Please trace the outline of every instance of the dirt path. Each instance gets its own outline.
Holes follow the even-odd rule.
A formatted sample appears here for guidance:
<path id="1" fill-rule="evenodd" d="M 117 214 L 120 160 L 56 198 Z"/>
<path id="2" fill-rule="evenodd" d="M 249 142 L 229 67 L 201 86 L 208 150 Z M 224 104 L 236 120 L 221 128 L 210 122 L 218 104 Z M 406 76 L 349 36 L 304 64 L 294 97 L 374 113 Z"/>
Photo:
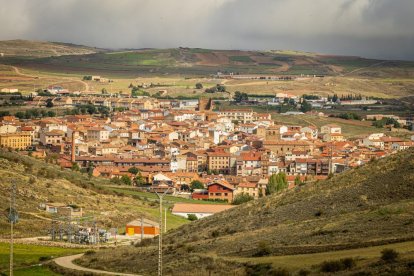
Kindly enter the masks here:
<path id="1" fill-rule="evenodd" d="M 62 77 L 63 80 L 69 80 L 67 81 L 77 82 L 83 84 L 85 87 L 83 92 L 89 92 L 89 84 L 82 80 L 76 79 L 77 78 Z M 15 66 L 11 66 L 17 75 L 27 77 L 40 79 L 44 79 L 46 77 L 35 76 L 22 73 L 19 68 Z"/>
<path id="2" fill-rule="evenodd" d="M 82 257 L 84 253 L 80 254 L 79 254 L 61 257 L 54 259 L 55 263 L 60 266 L 68 269 L 81 271 L 85 272 L 89 272 L 97 274 L 113 275 L 126 276 L 135 276 L 138 274 L 131 274 L 112 272 L 94 269 L 90 269 L 88 268 L 82 267 L 73 263 L 74 260 Z"/>
<path id="3" fill-rule="evenodd" d="M 17 75 L 26 77 L 35 78 L 41 78 L 39 77 L 30 75 L 22 73 L 23 72 L 20 72 L 19 68 L 18 68 L 15 66 L 11 66 Z"/>
<path id="4" fill-rule="evenodd" d="M 358 71 L 368 68 L 377 66 L 385 63 L 389 61 L 381 61 L 383 62 L 376 63 L 369 66 L 358 68 L 347 73 L 343 74 L 339 75 L 341 76 L 344 76 L 349 75 Z"/>

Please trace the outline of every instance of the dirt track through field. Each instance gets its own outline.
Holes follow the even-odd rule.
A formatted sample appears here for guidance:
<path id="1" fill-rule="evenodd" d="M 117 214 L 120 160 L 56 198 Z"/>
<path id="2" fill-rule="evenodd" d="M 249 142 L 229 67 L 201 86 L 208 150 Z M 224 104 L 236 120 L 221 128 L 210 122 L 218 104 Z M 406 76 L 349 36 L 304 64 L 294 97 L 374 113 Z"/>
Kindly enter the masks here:
<path id="1" fill-rule="evenodd" d="M 45 79 L 45 77 L 35 76 L 22 73 L 19 68 L 15 66 L 11 66 L 13 70 L 14 70 L 16 74 L 20 76 L 32 78 L 36 79 Z M 89 85 L 85 81 L 73 78 L 63 77 L 62 78 L 62 79 L 67 80 L 73 82 L 77 82 L 83 84 L 85 87 L 84 92 L 89 92 Z"/>

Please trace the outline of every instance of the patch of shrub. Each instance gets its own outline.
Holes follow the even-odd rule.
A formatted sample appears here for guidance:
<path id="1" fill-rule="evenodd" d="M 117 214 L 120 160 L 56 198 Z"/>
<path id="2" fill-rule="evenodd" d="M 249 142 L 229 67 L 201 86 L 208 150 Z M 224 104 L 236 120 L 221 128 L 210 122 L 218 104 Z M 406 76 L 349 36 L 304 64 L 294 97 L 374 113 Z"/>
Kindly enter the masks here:
<path id="1" fill-rule="evenodd" d="M 213 230 L 211 234 L 213 238 L 217 238 L 220 234 L 218 230 Z"/>
<path id="2" fill-rule="evenodd" d="M 198 220 L 197 216 L 194 214 L 188 214 L 187 216 L 188 220 L 193 221 Z"/>
<path id="3" fill-rule="evenodd" d="M 301 269 L 298 273 L 298 276 L 306 276 L 310 274 L 311 272 L 310 271 L 305 269 Z"/>
<path id="4" fill-rule="evenodd" d="M 269 275 L 274 276 L 288 276 L 290 275 L 289 271 L 283 268 L 273 268 L 271 264 L 247 264 L 245 269 L 246 275 L 253 276 Z"/>
<path id="5" fill-rule="evenodd" d="M 141 242 L 135 244 L 137 245 L 134 246 L 138 247 L 139 246 L 143 247 L 148 246 L 152 244 L 153 239 L 144 238 Z"/>
<path id="6" fill-rule="evenodd" d="M 344 259 L 329 261 L 324 261 L 321 265 L 321 269 L 319 269 L 323 272 L 336 272 L 353 268 L 355 265 L 355 260 L 351 258 L 344 258 Z"/>
<path id="7" fill-rule="evenodd" d="M 322 215 L 322 211 L 319 210 L 315 212 L 314 215 L 316 217 L 320 217 Z"/>
<path id="8" fill-rule="evenodd" d="M 382 260 L 388 263 L 391 263 L 396 261 L 398 257 L 398 252 L 393 249 L 385 249 L 381 251 L 381 260 Z"/>
<path id="9" fill-rule="evenodd" d="M 270 255 L 272 252 L 271 248 L 266 241 L 260 241 L 257 248 L 257 252 L 253 255 L 256 257 L 259 257 L 266 256 Z"/>
<path id="10" fill-rule="evenodd" d="M 96 253 L 96 251 L 92 250 L 87 250 L 84 255 L 92 255 Z"/>
<path id="11" fill-rule="evenodd" d="M 39 258 L 39 262 L 44 262 L 50 260 L 51 260 L 51 256 L 40 256 Z"/>

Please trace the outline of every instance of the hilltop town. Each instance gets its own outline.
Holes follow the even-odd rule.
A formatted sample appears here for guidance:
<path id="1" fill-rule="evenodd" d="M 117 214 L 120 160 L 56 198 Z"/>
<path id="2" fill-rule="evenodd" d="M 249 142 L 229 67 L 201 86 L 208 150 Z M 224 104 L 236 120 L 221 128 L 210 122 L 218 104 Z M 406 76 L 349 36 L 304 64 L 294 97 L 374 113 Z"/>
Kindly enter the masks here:
<path id="1" fill-rule="evenodd" d="M 167 192 L 173 195 L 192 199 L 232 203 L 243 195 L 250 200 L 272 194 L 272 189 L 267 187 L 275 175 L 282 175 L 285 189 L 321 180 L 371 161 L 414 146 L 414 135 L 411 139 L 390 136 L 380 131 L 357 137 L 348 136 L 339 125 L 332 123 L 317 127 L 311 123 L 307 125 L 294 125 L 275 122 L 271 114 L 237 108 L 247 102 L 252 106 L 252 100 L 235 98 L 238 103 L 231 108 L 224 110 L 215 109 L 215 101 L 210 98 L 190 99 L 160 99 L 146 96 L 134 97 L 111 97 L 99 95 L 92 96 L 35 96 L 25 103 L 45 110 L 49 105 L 75 108 L 76 112 L 69 111 L 64 115 L 46 114 L 43 118 L 41 113 L 28 120 L 23 114 L 7 115 L 0 118 L 0 146 L 12 150 L 41 159 L 53 159 L 63 168 L 81 171 L 92 176 L 110 179 L 114 184 L 135 186 L 142 192 Z M 411 122 L 392 115 L 371 115 L 364 119 L 379 121 L 388 118 L 391 125 L 410 126 Z M 280 92 L 270 101 L 272 105 L 291 101 L 303 104 L 306 99 Z M 315 100 L 307 99 L 310 104 L 332 101 L 319 98 Z M 300 116 L 305 112 L 290 112 L 291 116 Z M 314 116 L 327 117 L 322 111 Z M 360 105 L 361 99 L 354 99 Z M 352 103 L 349 99 L 344 105 Z"/>

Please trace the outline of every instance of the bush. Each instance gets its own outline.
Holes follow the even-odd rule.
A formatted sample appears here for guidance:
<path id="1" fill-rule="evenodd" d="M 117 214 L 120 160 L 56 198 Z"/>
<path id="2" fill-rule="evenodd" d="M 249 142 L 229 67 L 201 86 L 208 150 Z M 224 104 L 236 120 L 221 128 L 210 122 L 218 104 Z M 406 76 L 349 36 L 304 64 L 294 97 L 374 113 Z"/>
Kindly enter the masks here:
<path id="1" fill-rule="evenodd" d="M 85 253 L 85 255 L 92 255 L 96 253 L 96 251 L 92 250 L 87 250 Z"/>
<path id="2" fill-rule="evenodd" d="M 215 238 L 219 236 L 220 234 L 218 230 L 214 230 L 214 232 L 213 230 L 211 234 L 213 238 Z"/>
<path id="3" fill-rule="evenodd" d="M 194 214 L 188 214 L 187 216 L 188 220 L 193 221 L 198 220 L 198 217 Z"/>
<path id="4" fill-rule="evenodd" d="M 311 272 L 310 271 L 305 269 L 301 269 L 298 273 L 299 276 L 306 276 L 310 274 Z"/>
<path id="5" fill-rule="evenodd" d="M 254 199 L 253 197 L 248 194 L 242 193 L 237 195 L 236 196 L 233 201 L 232 204 L 234 205 L 238 205 L 244 203 L 245 203 Z"/>
<path id="6" fill-rule="evenodd" d="M 398 252 L 393 249 L 385 249 L 381 251 L 381 260 L 382 260 L 389 263 L 394 262 L 397 260 L 399 254 L 398 253 Z"/>
<path id="7" fill-rule="evenodd" d="M 52 259 L 51 256 L 43 256 L 39 257 L 39 262 L 44 262 Z"/>
<path id="8" fill-rule="evenodd" d="M 266 241 L 260 241 L 258 245 L 257 252 L 253 255 L 256 257 L 260 257 L 269 255 L 273 252 L 272 251 L 270 247 Z"/>
<path id="9" fill-rule="evenodd" d="M 355 260 L 351 258 L 344 258 L 344 259 L 329 261 L 324 261 L 321 265 L 321 271 L 324 272 L 336 272 L 353 268 L 355 265 Z"/>

